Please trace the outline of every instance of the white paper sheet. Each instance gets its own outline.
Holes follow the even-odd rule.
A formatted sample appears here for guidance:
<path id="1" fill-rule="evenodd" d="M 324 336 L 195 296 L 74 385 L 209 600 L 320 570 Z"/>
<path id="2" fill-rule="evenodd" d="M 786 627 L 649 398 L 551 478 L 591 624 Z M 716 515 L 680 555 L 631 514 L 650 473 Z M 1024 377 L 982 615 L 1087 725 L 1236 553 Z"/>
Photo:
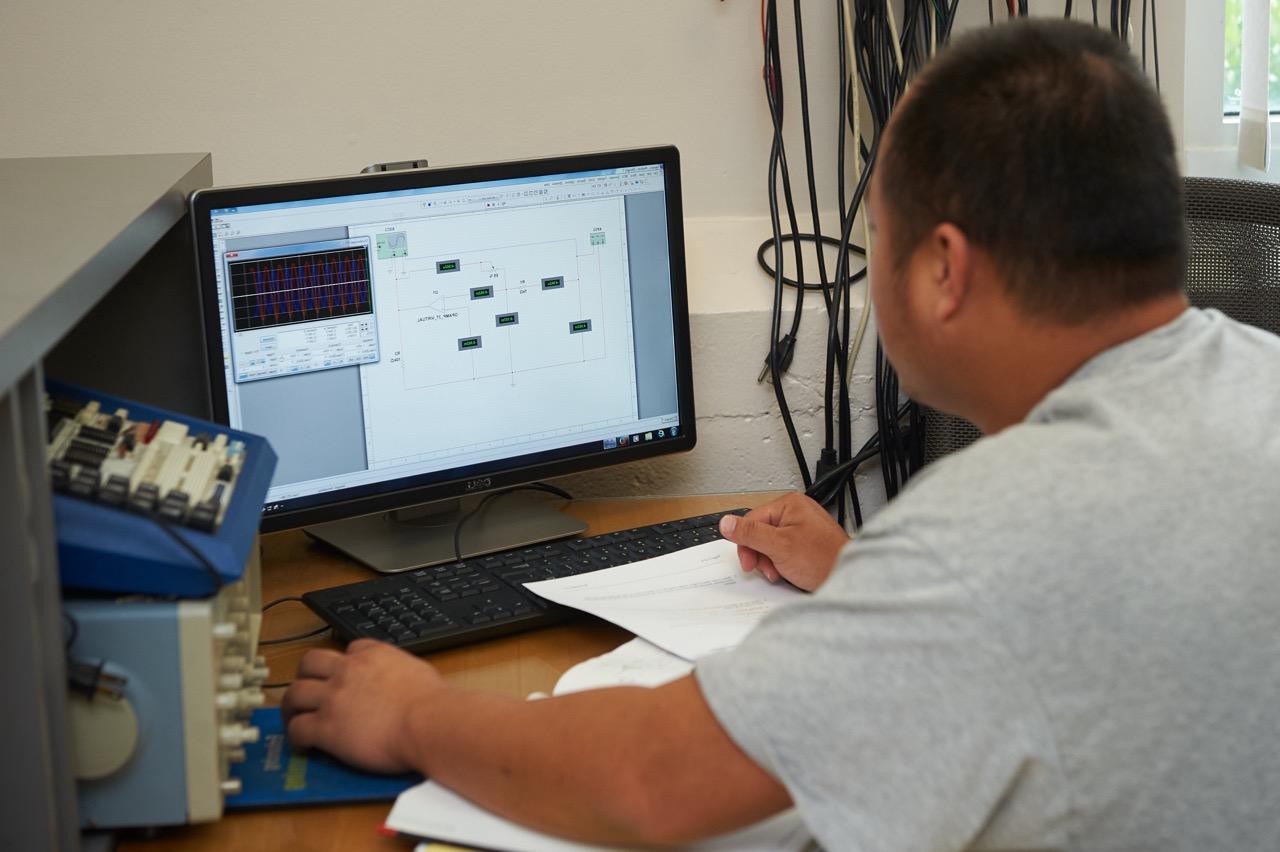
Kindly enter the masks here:
<path id="1" fill-rule="evenodd" d="M 575 665 L 564 673 L 554 687 L 553 696 L 592 689 L 615 686 L 657 687 L 675 680 L 691 672 L 693 667 L 691 663 L 656 646 L 641 638 L 635 638 L 610 652 Z"/>
<path id="2" fill-rule="evenodd" d="M 590 852 L 618 847 L 598 847 L 565 840 L 524 828 L 481 809 L 436 782 L 427 781 L 406 791 L 399 796 L 386 822 L 387 827 L 412 836 L 509 852 Z M 778 850 L 802 850 L 809 844 L 809 835 L 795 811 L 791 810 L 737 832 L 708 840 L 688 848 L 695 850 L 722 850 L 736 852 L 774 852 Z M 428 844 L 418 846 L 418 852 L 425 852 Z"/>
<path id="3" fill-rule="evenodd" d="M 603 618 L 686 660 L 694 661 L 711 653 L 736 646 L 769 611 L 804 594 L 786 583 L 772 584 L 757 572 L 743 573 L 733 544 L 723 539 L 639 562 L 579 575 L 524 584 L 527 589 L 547 599 Z"/>

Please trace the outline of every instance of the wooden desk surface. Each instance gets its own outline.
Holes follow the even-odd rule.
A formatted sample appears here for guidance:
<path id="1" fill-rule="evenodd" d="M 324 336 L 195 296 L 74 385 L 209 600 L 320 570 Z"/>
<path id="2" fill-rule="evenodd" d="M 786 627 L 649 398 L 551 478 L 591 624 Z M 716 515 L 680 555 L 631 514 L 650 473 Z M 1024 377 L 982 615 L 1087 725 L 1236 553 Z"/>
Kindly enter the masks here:
<path id="1" fill-rule="evenodd" d="M 149 839 L 132 838 L 121 841 L 120 850 L 289 850 L 293 852 L 316 850 L 406 850 L 407 843 L 376 834 L 390 807 L 383 803 L 229 814 L 214 824 L 168 829 Z M 522 697 L 534 691 L 550 692 L 560 675 L 576 663 L 611 650 L 630 638 L 630 633 L 608 624 L 585 619 L 434 654 L 427 657 L 451 683 L 466 687 L 492 690 Z M 263 602 L 307 591 L 371 578 L 369 571 L 345 557 L 310 541 L 299 530 L 263 536 Z M 588 535 L 768 502 L 776 494 L 752 493 L 671 498 L 574 501 L 565 510 L 589 524 Z M 263 639 L 305 632 L 319 622 L 302 604 L 286 603 L 276 607 L 264 618 Z M 339 647 L 331 638 L 318 639 L 264 648 L 273 683 L 291 680 L 300 656 L 311 647 Z M 278 704 L 282 689 L 267 690 L 268 704 Z"/>

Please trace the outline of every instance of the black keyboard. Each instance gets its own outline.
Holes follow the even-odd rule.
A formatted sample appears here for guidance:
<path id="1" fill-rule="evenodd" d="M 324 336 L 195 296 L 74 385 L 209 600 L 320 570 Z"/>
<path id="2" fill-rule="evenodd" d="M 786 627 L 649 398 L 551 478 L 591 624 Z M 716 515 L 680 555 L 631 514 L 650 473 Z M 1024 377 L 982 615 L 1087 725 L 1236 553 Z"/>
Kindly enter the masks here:
<path id="1" fill-rule="evenodd" d="M 344 641 L 367 637 L 389 642 L 416 654 L 428 652 L 565 621 L 576 612 L 540 598 L 522 587 L 524 583 L 573 575 L 635 562 L 722 538 L 717 525 L 724 514 L 744 514 L 747 509 L 729 511 L 477 557 L 468 560 L 409 571 L 362 582 L 306 593 L 302 597 L 306 605 L 333 627 L 335 634 Z"/>

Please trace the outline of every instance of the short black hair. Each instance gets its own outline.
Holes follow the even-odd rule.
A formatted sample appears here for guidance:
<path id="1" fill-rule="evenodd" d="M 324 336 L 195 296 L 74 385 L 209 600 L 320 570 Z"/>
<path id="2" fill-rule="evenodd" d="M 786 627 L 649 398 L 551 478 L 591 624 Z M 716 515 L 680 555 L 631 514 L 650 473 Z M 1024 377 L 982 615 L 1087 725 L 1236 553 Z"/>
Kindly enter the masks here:
<path id="1" fill-rule="evenodd" d="M 960 37 L 920 74 L 891 118 L 878 176 L 880 196 L 895 231 L 895 264 L 901 265 L 930 230 L 942 222 L 952 222 L 991 256 L 1006 279 L 1011 299 L 1030 315 L 1076 324 L 1104 313 L 1181 290 L 1186 251 L 1181 180 L 1172 131 L 1159 96 L 1121 41 L 1102 29 L 1064 20 L 1021 19 Z"/>

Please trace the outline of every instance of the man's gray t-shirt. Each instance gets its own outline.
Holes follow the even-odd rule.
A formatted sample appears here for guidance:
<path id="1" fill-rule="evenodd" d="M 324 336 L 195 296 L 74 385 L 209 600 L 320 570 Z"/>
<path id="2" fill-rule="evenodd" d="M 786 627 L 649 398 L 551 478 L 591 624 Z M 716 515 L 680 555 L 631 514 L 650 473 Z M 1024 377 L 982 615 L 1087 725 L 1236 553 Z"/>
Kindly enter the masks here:
<path id="1" fill-rule="evenodd" d="M 773 613 L 735 650 L 704 660 L 696 670 L 701 689 L 715 714 L 738 745 L 786 786 L 813 834 L 829 850 L 1069 849 L 1074 850 L 1280 850 L 1280 340 L 1214 313 L 1190 309 L 1173 322 L 1094 357 L 1017 424 L 929 467 L 846 548 L 832 576 L 816 594 Z"/>

